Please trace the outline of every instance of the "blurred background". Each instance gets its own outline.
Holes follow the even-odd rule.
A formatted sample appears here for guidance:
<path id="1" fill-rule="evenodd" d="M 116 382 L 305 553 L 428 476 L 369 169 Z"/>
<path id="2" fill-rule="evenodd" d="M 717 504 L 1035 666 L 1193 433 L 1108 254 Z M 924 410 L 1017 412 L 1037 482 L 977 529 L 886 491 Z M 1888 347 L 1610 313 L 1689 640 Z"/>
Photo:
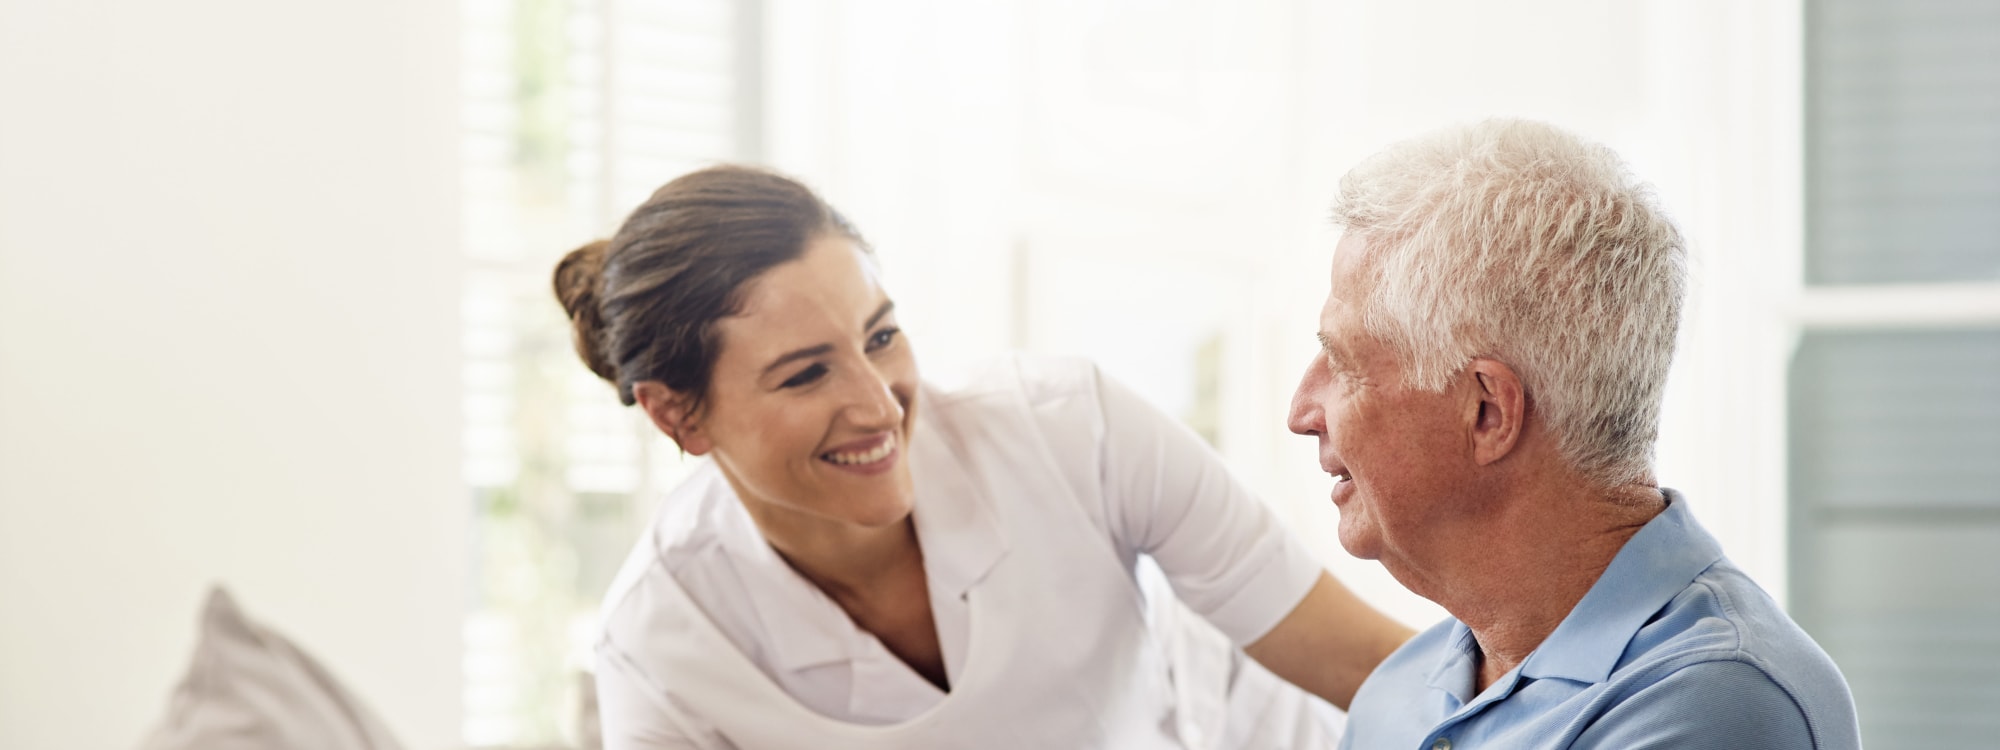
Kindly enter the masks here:
<path id="1" fill-rule="evenodd" d="M 1691 239 L 1696 280 L 1659 445 L 1660 477 L 1831 653 L 1851 680 L 1871 748 L 1982 742 L 2000 729 L 2000 422 L 2000 4 L 1979 0 L 1039 0 L 937 3 L 912 0 L 0 1 L 0 748 L 127 748 L 158 720 L 190 654 L 201 590 L 226 581 L 249 609 L 317 654 L 415 750 L 576 742 L 575 694 L 599 597 L 662 493 L 686 470 L 677 453 L 576 362 L 547 275 L 562 252 L 603 235 L 664 180 L 716 160 L 764 163 L 807 180 L 859 224 L 877 249 L 924 369 L 941 375 L 1009 350 L 1089 356 L 1207 437 L 1345 580 L 1415 626 L 1442 614 L 1340 548 L 1311 442 L 1284 431 L 1285 404 L 1308 358 L 1335 233 L 1324 220 L 1340 174 L 1381 146 L 1429 128 L 1501 114 L 1546 119 L 1612 146 L 1652 183 Z"/>

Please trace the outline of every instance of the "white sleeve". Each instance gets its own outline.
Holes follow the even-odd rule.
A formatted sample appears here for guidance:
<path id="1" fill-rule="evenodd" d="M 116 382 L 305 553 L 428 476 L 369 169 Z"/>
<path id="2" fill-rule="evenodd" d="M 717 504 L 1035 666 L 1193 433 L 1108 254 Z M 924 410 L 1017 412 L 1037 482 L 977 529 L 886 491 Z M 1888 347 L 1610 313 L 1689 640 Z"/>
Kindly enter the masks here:
<path id="1" fill-rule="evenodd" d="M 1222 458 L 1186 426 L 1159 411 L 1123 385 L 1097 373 L 1096 388 L 1103 422 L 1100 443 L 1101 484 L 1110 532 L 1117 543 L 1154 557 L 1181 600 L 1241 646 L 1261 638 L 1302 600 L 1323 569 L 1296 537 L 1283 527 L 1273 513 L 1230 474 Z"/>
<path id="2" fill-rule="evenodd" d="M 663 704 L 663 689 L 636 669 L 628 656 L 608 640 L 598 645 L 595 661 L 595 676 L 602 746 L 604 750 L 696 750 L 704 746 L 676 722 L 669 708 Z"/>

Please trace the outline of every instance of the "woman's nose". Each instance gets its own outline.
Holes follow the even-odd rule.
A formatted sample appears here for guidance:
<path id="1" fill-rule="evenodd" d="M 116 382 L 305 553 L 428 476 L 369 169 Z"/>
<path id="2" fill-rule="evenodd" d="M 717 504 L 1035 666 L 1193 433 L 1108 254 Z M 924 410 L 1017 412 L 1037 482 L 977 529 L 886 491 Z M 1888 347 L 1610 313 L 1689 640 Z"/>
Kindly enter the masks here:
<path id="1" fill-rule="evenodd" d="M 891 378 L 874 366 L 858 367 L 858 374 L 852 380 L 849 411 L 852 419 L 861 427 L 886 428 L 901 422 L 904 408 L 901 399 L 896 396 Z"/>

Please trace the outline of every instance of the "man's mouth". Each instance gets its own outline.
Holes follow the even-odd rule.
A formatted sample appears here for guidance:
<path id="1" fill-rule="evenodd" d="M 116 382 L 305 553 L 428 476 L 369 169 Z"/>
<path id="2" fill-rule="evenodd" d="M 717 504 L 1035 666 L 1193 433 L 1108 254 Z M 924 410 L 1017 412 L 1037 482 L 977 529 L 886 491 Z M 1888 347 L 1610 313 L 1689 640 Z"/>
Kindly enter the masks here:
<path id="1" fill-rule="evenodd" d="M 1335 479 L 1336 485 L 1343 483 L 1352 481 L 1351 472 L 1349 468 L 1343 465 L 1322 463 L 1324 470 Z"/>

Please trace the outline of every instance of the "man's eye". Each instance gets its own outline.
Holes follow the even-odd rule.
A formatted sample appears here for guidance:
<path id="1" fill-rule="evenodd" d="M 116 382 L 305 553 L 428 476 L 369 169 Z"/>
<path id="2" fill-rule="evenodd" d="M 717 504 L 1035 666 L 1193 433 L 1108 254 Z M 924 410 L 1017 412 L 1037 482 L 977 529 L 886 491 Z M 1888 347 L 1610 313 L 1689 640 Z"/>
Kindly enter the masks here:
<path id="1" fill-rule="evenodd" d="M 892 327 L 880 330 L 871 336 L 868 343 L 868 347 L 871 351 L 883 348 L 891 344 L 899 333 L 900 329 Z"/>
<path id="2" fill-rule="evenodd" d="M 826 367 L 821 364 L 813 364 L 781 383 L 781 388 L 794 388 L 810 384 L 818 380 L 826 374 Z"/>

